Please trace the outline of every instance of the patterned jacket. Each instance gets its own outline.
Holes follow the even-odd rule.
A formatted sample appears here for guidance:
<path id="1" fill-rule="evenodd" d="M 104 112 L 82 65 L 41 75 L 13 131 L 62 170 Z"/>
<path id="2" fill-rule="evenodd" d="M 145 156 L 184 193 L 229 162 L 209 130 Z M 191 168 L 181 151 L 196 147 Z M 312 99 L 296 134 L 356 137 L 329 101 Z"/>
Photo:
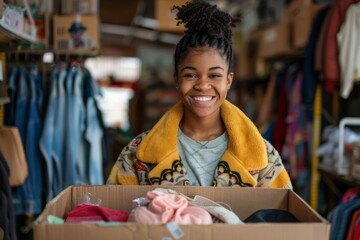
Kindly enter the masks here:
<path id="1" fill-rule="evenodd" d="M 255 126 L 238 108 L 227 101 L 225 101 L 221 108 L 221 115 L 228 134 L 228 147 L 221 158 L 214 174 L 213 186 L 222 186 L 259 187 L 280 188 L 292 188 L 290 179 L 282 163 L 278 153 L 269 142 L 263 139 Z M 181 161 L 177 148 L 177 132 L 183 113 L 182 103 L 180 102 L 161 118 L 151 131 L 140 134 L 135 138 L 123 149 L 111 171 L 110 175 L 107 181 L 108 184 L 139 185 L 190 185 L 189 179 L 184 166 Z"/>

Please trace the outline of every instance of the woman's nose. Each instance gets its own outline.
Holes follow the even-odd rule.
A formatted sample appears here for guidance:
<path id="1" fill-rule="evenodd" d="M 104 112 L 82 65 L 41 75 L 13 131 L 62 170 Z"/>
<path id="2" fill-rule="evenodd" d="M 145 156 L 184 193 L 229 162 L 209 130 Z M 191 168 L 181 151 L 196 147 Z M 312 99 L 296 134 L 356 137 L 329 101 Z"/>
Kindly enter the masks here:
<path id="1" fill-rule="evenodd" d="M 208 80 L 206 76 L 202 76 L 200 77 L 199 77 L 194 87 L 196 88 L 194 89 L 201 90 L 205 90 L 211 88 L 210 82 Z"/>

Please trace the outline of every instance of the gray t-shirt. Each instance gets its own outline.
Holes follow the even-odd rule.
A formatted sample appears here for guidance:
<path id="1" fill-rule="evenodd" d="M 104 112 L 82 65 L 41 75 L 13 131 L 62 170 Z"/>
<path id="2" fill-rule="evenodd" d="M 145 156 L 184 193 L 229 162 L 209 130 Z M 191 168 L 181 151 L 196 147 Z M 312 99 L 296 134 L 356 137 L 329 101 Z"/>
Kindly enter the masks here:
<path id="1" fill-rule="evenodd" d="M 184 134 L 179 127 L 178 132 L 178 141 L 177 146 L 179 151 L 180 157 L 189 177 L 190 185 L 197 186 L 209 186 L 213 185 L 214 173 L 222 155 L 223 155 L 227 147 L 228 137 L 226 132 L 217 138 L 213 140 L 209 141 L 197 141 L 192 139 Z"/>

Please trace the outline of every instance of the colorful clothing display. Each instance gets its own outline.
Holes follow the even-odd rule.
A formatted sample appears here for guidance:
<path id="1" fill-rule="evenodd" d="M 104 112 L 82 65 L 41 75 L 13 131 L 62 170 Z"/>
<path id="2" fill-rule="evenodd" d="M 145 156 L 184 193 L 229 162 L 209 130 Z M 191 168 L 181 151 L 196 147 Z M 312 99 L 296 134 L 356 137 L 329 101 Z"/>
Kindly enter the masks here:
<path id="1" fill-rule="evenodd" d="M 339 48 L 337 40 L 337 35 L 345 18 L 348 7 L 353 4 L 359 2 L 359 0 L 337 0 L 335 4 L 333 5 L 330 13 L 329 20 L 327 27 L 324 45 L 324 49 L 327 49 L 323 53 L 323 71 L 325 83 L 325 87 L 328 92 L 333 92 L 335 88 L 335 85 L 339 83 L 340 74 L 339 59 Z"/>

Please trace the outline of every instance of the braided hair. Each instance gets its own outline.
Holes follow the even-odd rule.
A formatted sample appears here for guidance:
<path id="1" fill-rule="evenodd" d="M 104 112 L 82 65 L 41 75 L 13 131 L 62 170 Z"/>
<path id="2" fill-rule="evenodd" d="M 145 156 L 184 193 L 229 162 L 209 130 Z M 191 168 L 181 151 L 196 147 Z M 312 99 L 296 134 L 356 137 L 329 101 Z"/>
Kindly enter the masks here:
<path id="1" fill-rule="evenodd" d="M 185 34 L 181 39 L 176 46 L 174 57 L 175 74 L 178 75 L 178 67 L 180 63 L 187 55 L 190 49 L 208 47 L 216 49 L 221 55 L 225 57 L 229 67 L 229 72 L 233 65 L 232 34 L 231 28 L 235 26 L 237 20 L 233 18 L 228 14 L 218 9 L 216 5 L 212 5 L 207 2 L 201 0 L 197 1 L 195 0 L 192 2 L 188 2 L 184 5 L 180 6 L 174 6 L 172 10 L 177 10 L 176 19 L 178 21 L 177 25 L 184 24 L 186 29 Z"/>

